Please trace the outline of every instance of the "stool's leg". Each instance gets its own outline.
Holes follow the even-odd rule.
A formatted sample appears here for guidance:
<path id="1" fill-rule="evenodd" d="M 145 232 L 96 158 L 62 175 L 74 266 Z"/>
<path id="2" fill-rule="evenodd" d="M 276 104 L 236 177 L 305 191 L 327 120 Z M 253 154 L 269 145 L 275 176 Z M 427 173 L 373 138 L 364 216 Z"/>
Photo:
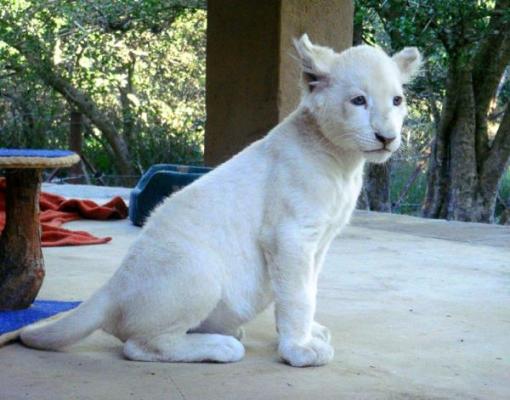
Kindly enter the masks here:
<path id="1" fill-rule="evenodd" d="M 0 237 L 0 310 L 10 310 L 26 308 L 32 304 L 40 288 L 45 274 L 43 258 L 41 248 L 41 233 L 39 221 L 39 194 L 41 182 L 41 170 L 29 169 L 21 169 L 17 170 L 6 170 L 6 225 Z"/>

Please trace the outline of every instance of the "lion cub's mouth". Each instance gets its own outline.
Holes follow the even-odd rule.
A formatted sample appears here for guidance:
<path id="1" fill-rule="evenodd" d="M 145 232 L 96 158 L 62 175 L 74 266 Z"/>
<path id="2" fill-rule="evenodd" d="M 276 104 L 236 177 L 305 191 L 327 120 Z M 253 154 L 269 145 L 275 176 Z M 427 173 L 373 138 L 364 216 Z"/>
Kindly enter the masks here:
<path id="1" fill-rule="evenodd" d="M 386 153 L 384 152 L 392 153 L 392 151 L 386 148 L 380 148 L 382 149 L 368 150 L 362 152 L 367 153 Z"/>

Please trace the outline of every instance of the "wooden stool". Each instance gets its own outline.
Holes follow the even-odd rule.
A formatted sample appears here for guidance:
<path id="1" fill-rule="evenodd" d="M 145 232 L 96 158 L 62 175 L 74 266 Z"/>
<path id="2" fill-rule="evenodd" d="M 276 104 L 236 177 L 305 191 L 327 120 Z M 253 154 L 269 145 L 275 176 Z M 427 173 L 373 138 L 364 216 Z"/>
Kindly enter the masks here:
<path id="1" fill-rule="evenodd" d="M 5 169 L 6 183 L 6 221 L 4 229 L 0 237 L 0 311 L 26 308 L 30 306 L 39 292 L 45 274 L 43 258 L 41 248 L 41 231 L 39 221 L 39 195 L 43 168 L 55 168 L 68 167 L 80 161 L 80 157 L 71 151 L 53 150 L 11 149 L 0 149 L 0 169 Z"/>

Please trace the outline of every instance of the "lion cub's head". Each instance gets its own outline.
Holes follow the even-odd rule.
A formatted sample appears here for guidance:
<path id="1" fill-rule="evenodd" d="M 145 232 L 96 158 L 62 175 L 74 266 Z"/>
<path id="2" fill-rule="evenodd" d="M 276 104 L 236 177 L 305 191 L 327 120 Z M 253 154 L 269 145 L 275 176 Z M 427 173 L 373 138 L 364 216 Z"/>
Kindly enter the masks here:
<path id="1" fill-rule="evenodd" d="M 399 148 L 401 141 L 401 129 L 407 110 L 402 86 L 410 81 L 420 68 L 421 58 L 419 51 L 415 48 L 409 47 L 390 57 L 381 49 L 365 45 L 354 47 L 337 54 L 331 49 L 312 44 L 306 34 L 294 43 L 302 64 L 305 92 L 302 102 L 314 115 L 324 134 L 333 143 L 342 149 L 362 156 L 367 160 L 373 162 L 384 162 Z"/>

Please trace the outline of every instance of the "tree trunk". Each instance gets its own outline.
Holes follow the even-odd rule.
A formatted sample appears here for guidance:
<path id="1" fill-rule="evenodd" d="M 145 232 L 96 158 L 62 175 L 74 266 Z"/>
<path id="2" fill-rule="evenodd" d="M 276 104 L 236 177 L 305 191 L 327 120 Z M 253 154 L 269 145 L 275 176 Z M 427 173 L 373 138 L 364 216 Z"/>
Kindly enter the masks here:
<path id="1" fill-rule="evenodd" d="M 425 217 L 451 219 L 464 221 L 493 222 L 498 186 L 510 156 L 510 111 L 506 111 L 497 133 L 490 146 L 486 140 L 478 138 L 477 135 L 486 135 L 486 121 L 481 128 L 477 124 L 478 117 L 476 110 L 478 105 L 475 100 L 473 75 L 471 71 L 457 67 L 458 63 L 452 61 L 448 76 L 447 88 L 439 130 L 434 141 L 429 161 L 427 180 L 427 193 L 422 211 Z"/>
<path id="2" fill-rule="evenodd" d="M 6 170 L 6 224 L 0 238 L 0 311 L 26 308 L 31 305 L 38 293 L 45 274 L 43 258 L 41 248 L 41 234 L 39 220 L 39 193 L 41 181 L 41 170 Z"/>
<path id="3" fill-rule="evenodd" d="M 367 166 L 364 183 L 367 196 L 368 206 L 369 210 L 385 212 L 391 212 L 390 187 L 390 175 L 391 163 L 389 162 L 385 164 L 368 164 Z"/>
<path id="4" fill-rule="evenodd" d="M 134 54 L 130 51 L 130 62 L 128 62 L 126 66 L 127 78 L 125 87 L 121 86 L 119 87 L 121 108 L 123 128 L 123 134 L 128 143 L 132 143 L 135 126 L 135 112 L 128 97 L 129 94 L 134 94 L 134 77 L 136 58 Z"/>
<path id="5" fill-rule="evenodd" d="M 454 59 L 448 74 L 447 89 L 439 131 L 434 142 L 429 162 L 427 192 L 422 215 L 432 218 L 442 218 L 467 221 L 476 220 L 473 207 L 475 200 L 477 181 L 477 176 L 475 146 L 475 108 L 473 91 L 472 72 L 459 67 L 459 62 Z"/>
<path id="6" fill-rule="evenodd" d="M 493 222 L 498 189 L 500 181 L 506 171 L 510 157 L 510 106 L 507 104 L 507 108 L 494 139 L 491 144 L 489 152 L 480 169 L 480 175 L 477 194 L 478 196 L 477 206 L 480 208 L 479 213 L 479 221 L 484 222 Z"/>
<path id="7" fill-rule="evenodd" d="M 477 181 L 477 166 L 475 150 L 475 111 L 472 76 L 470 70 L 459 70 L 454 72 L 456 85 L 456 97 L 455 118 L 450 130 L 449 175 L 449 191 L 445 200 L 447 210 L 446 219 L 466 221 L 478 220 L 474 206 Z"/>
<path id="8" fill-rule="evenodd" d="M 71 111 L 70 120 L 70 127 L 68 141 L 68 145 L 70 150 L 80 155 L 80 159 L 82 156 L 82 147 L 83 143 L 82 128 L 82 113 L 75 111 Z M 82 160 L 80 162 L 70 167 L 69 172 L 70 175 L 76 179 L 73 179 L 73 183 L 78 183 L 81 181 L 80 176 L 84 174 Z"/>
<path id="9" fill-rule="evenodd" d="M 446 199 L 448 191 L 449 163 L 450 143 L 450 131 L 455 122 L 456 112 L 456 100 L 455 80 L 453 75 L 450 71 L 447 81 L 447 88 L 446 95 L 443 102 L 442 112 L 438 129 L 432 144 L 431 152 L 429 158 L 427 174 L 427 187 L 426 194 L 422 211 L 424 217 L 431 218 L 446 218 L 447 214 Z"/>

